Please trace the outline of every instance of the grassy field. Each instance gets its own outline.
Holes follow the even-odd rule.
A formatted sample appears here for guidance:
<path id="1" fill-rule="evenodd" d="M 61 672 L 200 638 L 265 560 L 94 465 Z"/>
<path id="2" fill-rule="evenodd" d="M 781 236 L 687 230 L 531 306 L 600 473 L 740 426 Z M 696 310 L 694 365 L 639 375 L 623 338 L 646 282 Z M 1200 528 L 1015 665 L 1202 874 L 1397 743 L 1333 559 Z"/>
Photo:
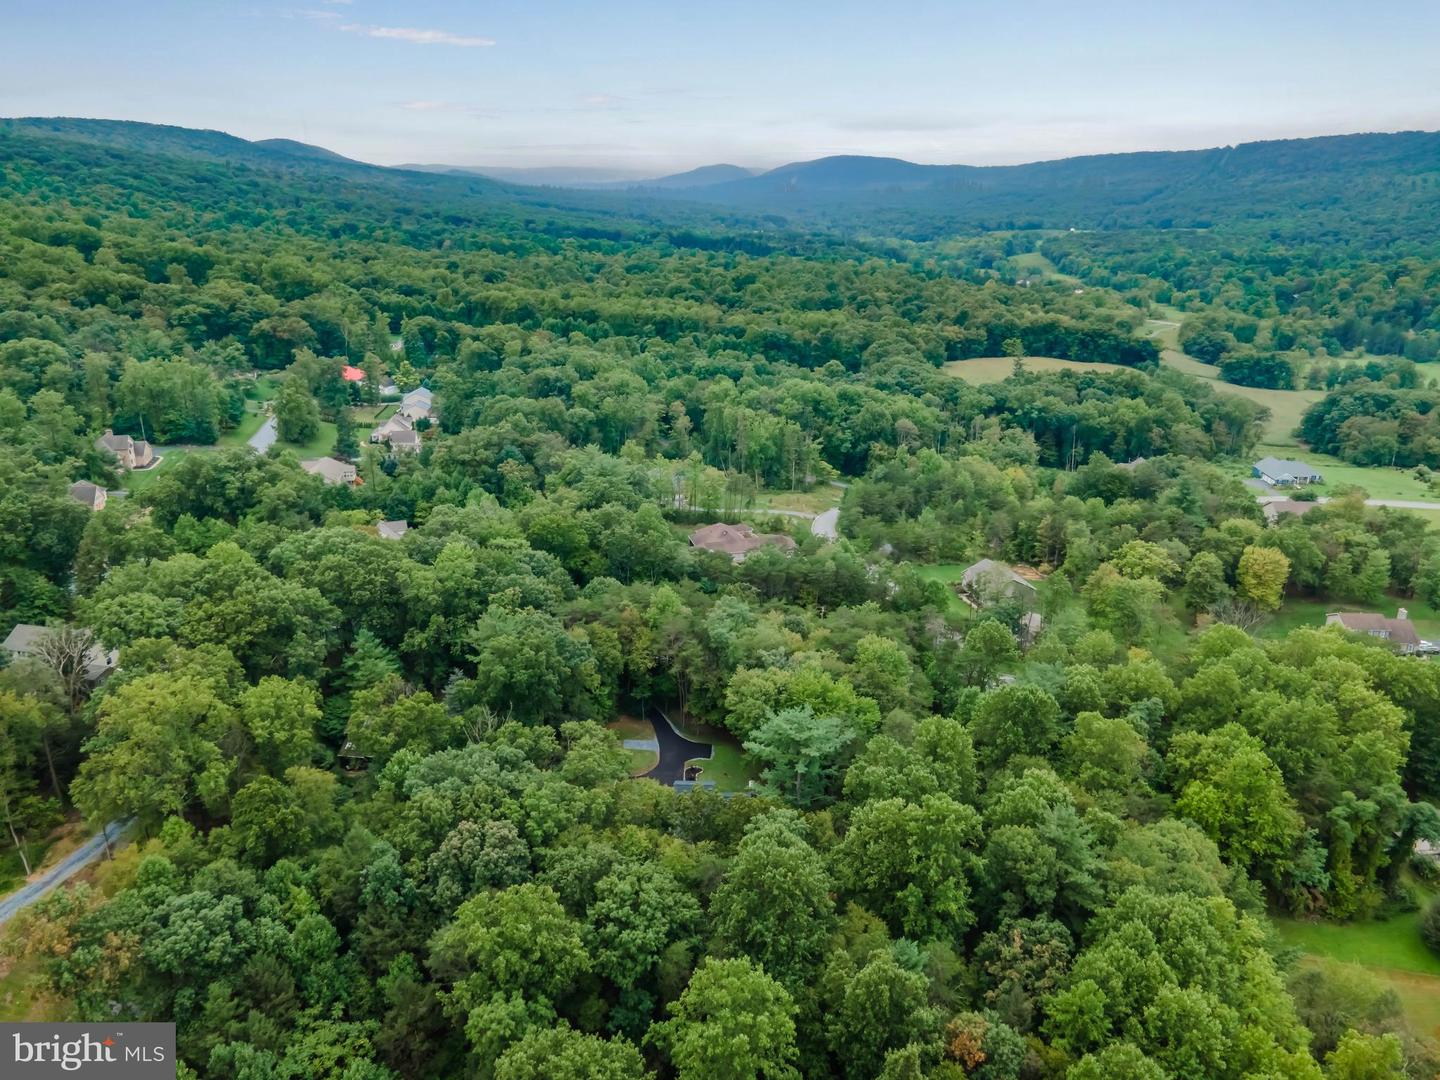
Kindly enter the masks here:
<path id="1" fill-rule="evenodd" d="M 961 576 L 970 563 L 942 563 L 929 565 L 916 565 L 915 569 L 921 577 L 940 582 L 951 587 L 960 580 Z M 951 589 L 949 606 L 952 614 L 967 614 L 973 610 Z"/>
<path id="2" fill-rule="evenodd" d="M 779 491 L 758 493 L 754 500 L 753 509 L 761 511 L 768 510 L 781 510 L 817 514 L 839 505 L 843 494 L 843 489 L 827 484 L 821 484 L 808 491 Z"/>
<path id="3" fill-rule="evenodd" d="M 1377 610 L 1384 615 L 1394 617 L 1400 607 L 1405 607 L 1409 616 L 1415 624 L 1417 633 L 1424 639 L 1440 638 L 1440 612 L 1416 598 L 1401 599 L 1386 597 L 1383 602 L 1371 608 L 1364 605 L 1346 604 L 1341 602 L 1304 599 L 1287 599 L 1271 619 L 1256 630 L 1256 636 L 1262 638 L 1280 638 L 1293 629 L 1323 627 L 1327 612 L 1339 610 Z"/>
<path id="4" fill-rule="evenodd" d="M 651 722 L 623 714 L 607 725 L 607 729 L 616 732 L 618 740 L 633 739 L 654 739 L 656 735 Z M 627 749 L 626 753 L 630 756 L 631 762 L 630 776 L 634 777 L 643 775 L 653 769 L 659 762 L 659 752 L 650 750 Z"/>
<path id="5" fill-rule="evenodd" d="M 1407 913 L 1384 921 L 1344 924 L 1304 921 L 1281 917 L 1274 919 L 1280 939 L 1310 955 L 1356 964 L 1389 983 L 1399 997 L 1408 1021 L 1416 1032 L 1432 1037 L 1440 1033 L 1440 958 L 1424 946 L 1417 931 L 1418 913 Z"/>
<path id="6" fill-rule="evenodd" d="M 1204 363 L 1173 349 L 1163 349 L 1162 363 L 1186 374 L 1215 382 L 1217 390 L 1247 398 L 1270 409 L 1273 417 L 1267 427 L 1264 439 L 1268 444 L 1292 449 L 1300 444 L 1293 433 L 1309 405 L 1323 398 L 1324 392 L 1316 390 L 1278 390 L 1240 386 L 1218 380 L 1219 370 L 1216 366 Z"/>
<path id="7" fill-rule="evenodd" d="M 974 386 L 998 382 L 1010 376 L 1013 370 L 1014 360 L 1009 357 L 987 357 L 948 362 L 942 366 L 947 374 L 960 378 Z M 1026 369 L 1033 372 L 1078 371 L 1105 371 L 1109 372 L 1131 370 L 1121 365 L 1107 363 L 1072 361 L 1057 358 L 1028 356 L 1021 358 Z"/>

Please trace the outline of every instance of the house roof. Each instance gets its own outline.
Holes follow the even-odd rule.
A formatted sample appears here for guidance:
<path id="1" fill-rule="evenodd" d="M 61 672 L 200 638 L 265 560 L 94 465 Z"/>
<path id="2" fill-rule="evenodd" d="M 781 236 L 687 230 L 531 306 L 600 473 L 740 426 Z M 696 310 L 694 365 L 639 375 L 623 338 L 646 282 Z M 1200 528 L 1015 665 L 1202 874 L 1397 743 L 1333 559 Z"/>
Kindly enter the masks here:
<path id="1" fill-rule="evenodd" d="M 404 394 L 402 400 L 406 404 L 422 404 L 427 408 L 431 406 L 433 401 L 433 396 L 431 390 L 425 387 L 419 387 Z"/>
<path id="2" fill-rule="evenodd" d="M 408 531 L 409 527 L 407 522 L 403 520 L 394 520 L 378 522 L 377 529 L 380 539 L 395 540 L 401 539 Z"/>
<path id="3" fill-rule="evenodd" d="M 330 457 L 307 459 L 300 462 L 302 469 L 309 473 L 319 476 L 328 483 L 347 483 L 354 479 L 355 473 L 354 466 Z"/>
<path id="4" fill-rule="evenodd" d="M 1274 477 L 1288 476 L 1295 477 L 1308 477 L 1321 475 L 1318 471 L 1304 463 L 1293 459 L 1280 459 L 1272 457 L 1266 457 L 1255 463 L 1255 467 L 1265 474 Z"/>
<path id="5" fill-rule="evenodd" d="M 388 434 L 387 439 L 392 446 L 418 447 L 421 441 L 419 434 L 409 429 L 394 431 Z"/>
<path id="6" fill-rule="evenodd" d="M 19 623 L 15 625 L 0 646 L 18 656 L 32 656 L 41 640 L 53 631 L 51 627 L 34 624 Z M 86 653 L 86 675 L 95 680 L 116 666 L 118 659 L 118 650 L 107 651 L 97 641 Z"/>
<path id="7" fill-rule="evenodd" d="M 118 452 L 126 450 L 133 450 L 136 442 L 130 435 L 117 435 L 108 429 L 96 442 L 97 447 L 114 452 Z"/>
<path id="8" fill-rule="evenodd" d="M 82 480 L 71 484 L 68 490 L 70 495 L 73 499 L 93 508 L 101 502 L 105 494 L 105 489 L 87 481 Z"/>
<path id="9" fill-rule="evenodd" d="M 1314 501 L 1305 501 L 1286 499 L 1281 499 L 1263 503 L 1262 511 L 1267 520 L 1274 521 L 1282 514 L 1292 514 L 1296 516 L 1303 516 L 1307 513 L 1321 504 Z"/>
<path id="10" fill-rule="evenodd" d="M 1139 456 L 1127 462 L 1117 463 L 1117 467 L 1131 471 L 1146 463 L 1148 459 L 1142 456 Z"/>
<path id="11" fill-rule="evenodd" d="M 784 534 L 772 534 L 756 533 L 749 525 L 719 523 L 699 528 L 689 536 L 689 540 L 693 546 L 734 556 L 742 556 L 763 546 L 772 544 L 791 551 L 796 547 L 795 540 Z"/>
<path id="12" fill-rule="evenodd" d="M 363 382 L 366 376 L 363 369 L 349 365 L 344 365 L 341 370 L 342 380 L 349 382 Z"/>
<path id="13" fill-rule="evenodd" d="M 1401 644 L 1418 645 L 1420 640 L 1412 620 L 1387 617 L 1378 613 L 1366 612 L 1337 612 L 1327 614 L 1327 620 L 1332 619 L 1348 630 L 1365 633 L 1388 632 L 1389 640 Z"/>
<path id="14" fill-rule="evenodd" d="M 1031 589 L 1034 589 L 1034 582 L 1018 572 L 1014 567 L 999 561 L 986 558 L 978 561 L 962 572 L 961 581 L 967 588 L 979 580 L 997 577 L 1015 582 Z"/>

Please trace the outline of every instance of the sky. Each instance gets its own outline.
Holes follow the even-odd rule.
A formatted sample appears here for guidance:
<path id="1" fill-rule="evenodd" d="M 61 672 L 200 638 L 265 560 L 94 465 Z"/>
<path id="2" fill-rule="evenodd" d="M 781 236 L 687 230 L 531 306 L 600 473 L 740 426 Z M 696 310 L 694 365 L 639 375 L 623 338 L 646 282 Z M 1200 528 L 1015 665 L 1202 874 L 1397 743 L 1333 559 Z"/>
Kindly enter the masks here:
<path id="1" fill-rule="evenodd" d="M 1209 4 L 963 0 L 772 0 L 563 2 L 559 0 L 295 0 L 0 0 L 0 115 L 105 117 L 218 129 L 246 138 L 291 137 L 374 163 L 598 167 L 639 177 L 724 161 L 758 168 L 841 153 L 895 156 L 928 163 L 1004 164 L 1100 152 L 1210 147 L 1255 139 L 1440 127 L 1440 4 L 1432 0 L 1213 0 Z"/>

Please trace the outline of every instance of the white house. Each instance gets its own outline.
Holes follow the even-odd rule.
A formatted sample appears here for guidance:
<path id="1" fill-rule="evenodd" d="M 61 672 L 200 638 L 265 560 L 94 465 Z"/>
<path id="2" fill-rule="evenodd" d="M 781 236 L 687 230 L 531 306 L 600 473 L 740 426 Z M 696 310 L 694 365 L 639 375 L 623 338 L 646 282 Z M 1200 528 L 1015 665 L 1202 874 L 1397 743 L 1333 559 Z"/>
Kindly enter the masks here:
<path id="1" fill-rule="evenodd" d="M 398 412 L 413 421 L 431 417 L 433 410 L 433 396 L 431 390 L 425 387 L 419 387 L 403 395 Z"/>

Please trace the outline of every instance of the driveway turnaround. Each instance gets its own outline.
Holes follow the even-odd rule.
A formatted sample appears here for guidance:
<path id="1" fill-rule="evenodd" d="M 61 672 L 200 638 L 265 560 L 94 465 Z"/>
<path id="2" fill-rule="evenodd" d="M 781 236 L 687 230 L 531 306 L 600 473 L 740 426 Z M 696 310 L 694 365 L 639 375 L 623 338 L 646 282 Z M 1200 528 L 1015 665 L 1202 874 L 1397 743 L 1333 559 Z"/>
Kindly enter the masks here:
<path id="1" fill-rule="evenodd" d="M 712 756 L 712 746 L 691 741 L 679 733 L 663 711 L 655 709 L 661 720 L 653 722 L 659 746 L 659 763 L 644 776 L 668 785 L 684 779 L 684 768 L 687 761 L 698 758 L 708 758 Z"/>

